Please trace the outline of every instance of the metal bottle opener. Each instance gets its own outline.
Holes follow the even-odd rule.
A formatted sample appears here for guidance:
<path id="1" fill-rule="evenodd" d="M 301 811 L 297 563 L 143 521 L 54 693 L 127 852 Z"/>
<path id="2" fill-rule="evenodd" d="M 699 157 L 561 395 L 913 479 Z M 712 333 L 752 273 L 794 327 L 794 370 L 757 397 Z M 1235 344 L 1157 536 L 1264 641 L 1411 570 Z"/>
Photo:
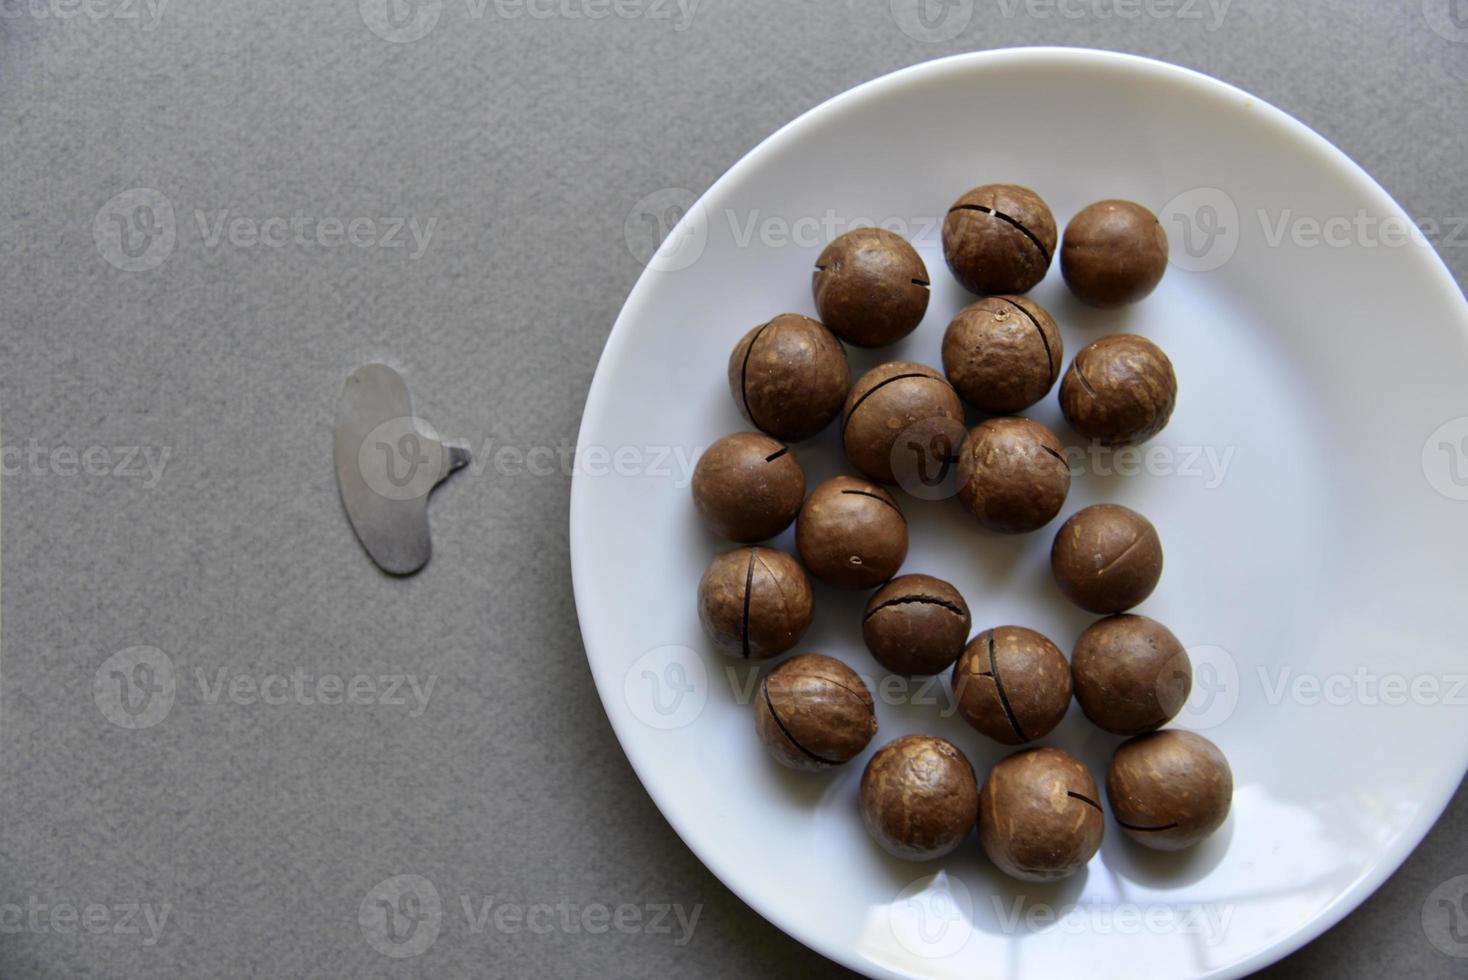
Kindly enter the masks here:
<path id="1" fill-rule="evenodd" d="M 413 415 L 409 390 L 401 375 L 385 364 L 370 364 L 357 369 L 345 383 L 338 402 L 334 435 L 334 459 L 340 497 L 355 533 L 372 560 L 387 573 L 407 576 L 421 569 L 431 557 L 431 541 L 427 505 L 429 495 L 449 474 L 470 462 L 467 448 L 443 443 L 429 424 Z"/>

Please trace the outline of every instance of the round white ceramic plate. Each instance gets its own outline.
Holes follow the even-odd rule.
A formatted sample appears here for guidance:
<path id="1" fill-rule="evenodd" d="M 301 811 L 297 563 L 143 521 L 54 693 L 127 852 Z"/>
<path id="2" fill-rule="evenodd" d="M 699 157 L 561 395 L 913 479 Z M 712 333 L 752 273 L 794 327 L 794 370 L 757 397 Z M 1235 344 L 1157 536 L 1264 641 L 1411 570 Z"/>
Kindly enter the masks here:
<path id="1" fill-rule="evenodd" d="M 1468 764 L 1468 700 L 1462 642 L 1468 634 L 1468 307 L 1448 272 L 1385 192 L 1339 151 L 1291 117 L 1219 81 L 1150 60 L 1093 51 L 1037 49 L 972 54 L 917 66 L 861 86 L 803 115 L 750 152 L 693 205 L 634 289 L 611 335 L 586 403 L 570 517 L 575 594 L 591 670 L 616 733 L 643 783 L 675 830 L 719 878 L 770 921 L 827 956 L 868 975 L 939 977 L 1242 976 L 1308 942 L 1352 910 L 1400 864 L 1440 813 Z M 1083 873 L 1055 886 L 1024 885 L 997 874 L 974 841 L 928 866 L 889 860 L 867 839 L 854 806 L 861 769 L 878 745 L 910 731 L 941 734 L 963 747 L 981 777 L 1004 752 L 955 718 L 945 684 L 886 682 L 860 642 L 861 596 L 817 586 L 817 619 L 799 649 L 836 655 L 874 683 L 881 731 L 867 753 L 825 778 L 787 773 L 768 760 L 753 731 L 748 699 L 759 674 L 707 647 L 695 613 L 696 581 L 722 543 L 701 530 L 686 486 L 692 455 L 721 435 L 745 428 L 725 387 L 726 356 L 744 331 L 783 310 L 811 313 L 810 270 L 826 239 L 858 223 L 887 223 L 914 239 L 933 278 L 931 308 L 914 336 L 880 353 L 851 351 L 855 372 L 892 357 L 937 364 L 945 324 L 969 300 L 943 264 L 937 222 L 961 191 L 984 182 L 1018 182 L 1039 190 L 1062 224 L 1091 200 L 1129 197 L 1158 210 L 1172 239 L 1174 264 L 1153 297 L 1121 313 L 1086 311 L 1068 296 L 1057 268 L 1032 294 L 1060 320 L 1067 356 L 1108 332 L 1133 331 L 1154 339 L 1173 357 L 1181 393 L 1171 425 L 1140 454 L 1074 455 L 1076 475 L 1064 515 L 1097 501 L 1122 501 L 1152 518 L 1167 549 L 1163 582 L 1139 611 L 1166 622 L 1193 652 L 1197 689 L 1178 725 L 1206 732 L 1230 757 L 1237 782 L 1232 815 L 1217 835 L 1188 854 L 1158 855 L 1126 841 L 1109 816 L 1104 847 Z M 951 579 L 972 604 L 975 630 L 1008 622 L 1040 629 L 1068 650 L 1089 620 L 1053 587 L 1046 559 L 1055 526 L 1020 538 L 982 533 L 956 503 L 900 496 L 912 530 L 907 570 Z M 1116 739 L 1090 726 L 1075 707 L 1046 743 L 1079 753 L 1101 780 Z M 834 427 L 797 450 L 812 484 L 844 469 Z M 1076 444 L 1052 393 L 1030 413 Z M 668 191 L 628 222 L 656 224 L 679 195 Z M 1424 941 L 1444 939 L 1427 905 Z"/>

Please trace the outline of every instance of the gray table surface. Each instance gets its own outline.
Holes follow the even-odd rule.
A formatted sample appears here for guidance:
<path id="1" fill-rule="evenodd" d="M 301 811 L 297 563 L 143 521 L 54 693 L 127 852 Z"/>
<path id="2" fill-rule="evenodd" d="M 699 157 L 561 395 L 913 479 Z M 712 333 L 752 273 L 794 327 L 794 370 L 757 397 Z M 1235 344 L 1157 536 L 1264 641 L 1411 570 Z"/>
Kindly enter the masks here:
<path id="1" fill-rule="evenodd" d="M 328 462 L 333 399 L 353 365 L 384 358 L 403 367 L 426 418 L 481 447 L 570 447 L 607 330 L 641 269 L 623 231 L 636 202 L 665 187 L 700 190 L 778 125 L 852 84 L 953 51 L 1028 44 L 1084 45 L 1145 53 L 1233 81 L 1296 115 L 1361 162 L 1415 217 L 1446 223 L 1468 212 L 1468 30 L 1456 31 L 1447 0 L 1240 1 L 1114 18 L 1115 0 L 1051 5 L 932 0 L 946 42 L 909 37 L 885 2 L 622 2 L 608 18 L 596 0 L 406 3 L 286 0 L 6 0 L 0 14 L 0 425 L 3 436 L 3 670 L 0 691 L 0 977 L 804 975 L 836 969 L 746 909 L 676 838 L 636 780 L 611 732 L 586 670 L 569 580 L 566 475 L 459 474 L 433 505 L 436 556 L 422 576 L 399 582 L 375 573 L 344 522 Z M 1267 975 L 1324 977 L 1445 976 L 1465 968 L 1428 942 L 1422 905 L 1436 884 L 1468 871 L 1468 796 L 1461 790 L 1443 820 L 1397 874 L 1354 915 Z M 419 956 L 395 960 L 376 951 L 360 919 L 401 875 L 422 875 L 442 898 L 439 933 Z M 135 646 L 161 649 L 174 671 L 174 699 L 120 703 L 113 667 L 137 682 Z M 150 201 L 172 206 L 175 225 L 117 227 Z M 1468 281 L 1468 248 L 1444 231 L 1442 253 L 1460 282 Z M 699 914 L 692 932 L 652 926 L 659 906 Z M 353 703 L 321 677 L 360 680 Z M 323 244 L 356 219 L 357 246 Z M 418 681 L 394 696 L 383 676 Z"/>

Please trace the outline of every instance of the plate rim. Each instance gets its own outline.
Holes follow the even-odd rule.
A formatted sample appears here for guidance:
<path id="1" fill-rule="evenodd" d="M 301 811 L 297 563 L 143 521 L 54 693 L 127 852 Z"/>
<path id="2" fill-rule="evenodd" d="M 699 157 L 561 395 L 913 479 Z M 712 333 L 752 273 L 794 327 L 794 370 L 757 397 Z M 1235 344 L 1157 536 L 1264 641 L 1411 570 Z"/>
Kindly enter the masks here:
<path id="1" fill-rule="evenodd" d="M 1411 222 L 1411 217 L 1372 175 L 1336 145 L 1296 117 L 1244 89 L 1200 71 L 1147 56 L 1101 49 L 1063 46 L 1021 46 L 960 53 L 905 66 L 856 85 L 805 110 L 749 149 L 707 188 L 669 234 L 672 241 L 703 202 L 737 180 L 757 162 L 826 117 L 879 92 L 944 73 L 991 64 L 1087 63 L 1100 68 L 1149 73 L 1211 93 L 1239 98 L 1261 113 L 1261 123 L 1282 129 L 1290 139 L 1320 155 L 1377 198 L 1383 213 Z M 631 724 L 624 711 L 613 710 L 615 680 L 599 672 L 586 626 L 586 549 L 577 547 L 590 481 L 578 470 L 573 471 L 569 510 L 569 543 L 573 593 L 584 650 L 598 696 L 624 754 L 645 791 L 679 839 L 730 892 L 782 932 L 826 958 L 863 975 L 901 977 L 873 961 L 811 935 L 798 920 L 791 919 L 732 885 L 728 864 L 694 843 L 682 824 L 670 814 L 639 761 L 626 749 L 625 728 Z M 1199 977 L 1240 978 L 1282 960 L 1330 930 L 1356 909 L 1405 863 L 1441 818 L 1463 779 L 1426 801 L 1415 824 L 1402 833 L 1400 841 L 1411 845 L 1370 867 L 1297 930 L 1244 958 Z M 609 395 L 611 366 L 626 351 L 634 321 L 661 271 L 646 265 L 619 311 L 600 354 L 583 409 L 576 445 L 583 446 Z M 1434 245 L 1421 251 L 1448 303 L 1459 309 L 1458 328 L 1468 339 L 1468 300 Z M 1458 771 L 1468 774 L 1468 745 L 1459 750 Z"/>

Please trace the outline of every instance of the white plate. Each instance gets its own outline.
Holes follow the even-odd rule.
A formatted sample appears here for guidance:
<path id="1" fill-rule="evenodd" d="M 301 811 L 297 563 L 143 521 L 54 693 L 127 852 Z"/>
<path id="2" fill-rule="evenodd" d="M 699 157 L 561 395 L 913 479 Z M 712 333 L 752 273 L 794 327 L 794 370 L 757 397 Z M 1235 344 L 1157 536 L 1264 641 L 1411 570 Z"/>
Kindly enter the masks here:
<path id="1" fill-rule="evenodd" d="M 1238 976 L 1261 967 L 1316 937 L 1357 905 L 1397 867 L 1437 818 L 1468 764 L 1468 690 L 1461 685 L 1468 587 L 1468 306 L 1442 263 L 1421 243 L 1371 245 L 1408 227 L 1400 208 L 1358 166 L 1296 120 L 1228 85 L 1170 65 L 1098 51 L 1031 49 L 966 55 L 914 67 L 859 87 L 802 116 L 749 153 L 693 206 L 632 292 L 609 340 L 586 406 L 570 517 L 575 593 L 590 666 L 615 732 L 645 786 L 681 838 L 741 898 L 792 936 L 849 967 L 875 976 Z M 944 325 L 970 299 L 946 271 L 933 221 L 968 186 L 1003 180 L 1037 188 L 1063 223 L 1085 204 L 1108 196 L 1135 199 L 1160 211 L 1173 241 L 1174 265 L 1152 298 L 1120 314 L 1085 311 L 1068 297 L 1057 268 L 1032 294 L 1060 320 L 1068 356 L 1102 334 L 1124 330 L 1152 337 L 1172 356 L 1181 385 L 1176 415 L 1150 447 L 1174 450 L 1133 477 L 1100 474 L 1119 460 L 1084 461 L 1063 514 L 1104 499 L 1133 505 L 1157 524 L 1168 555 L 1161 587 L 1139 610 L 1168 624 L 1192 650 L 1199 688 L 1179 724 L 1206 732 L 1229 756 L 1237 779 L 1233 815 L 1216 836 L 1188 855 L 1156 855 L 1125 841 L 1109 816 L 1105 845 L 1084 874 L 1049 888 L 1002 878 L 972 841 L 951 858 L 926 866 L 887 859 L 866 837 L 854 807 L 861 768 L 878 745 L 909 731 L 942 734 L 962 746 L 981 776 L 1004 752 L 953 717 L 942 686 L 878 691 L 880 733 L 868 752 L 829 778 L 798 776 L 772 764 L 753 734 L 745 666 L 724 660 L 704 643 L 695 612 L 696 581 L 721 544 L 699 528 L 678 456 L 745 427 L 725 387 L 726 356 L 746 329 L 783 310 L 813 313 L 809 272 L 825 238 L 861 220 L 905 224 L 933 275 L 932 306 L 915 335 L 878 355 L 852 351 L 854 371 L 895 356 L 937 365 Z M 1067 650 L 1088 621 L 1050 582 L 1046 557 L 1055 526 L 1018 539 L 982 534 L 955 503 L 903 498 L 913 543 L 906 568 L 953 580 L 972 605 L 975 629 L 1010 622 L 1040 629 Z M 800 649 L 837 655 L 866 677 L 881 676 L 859 639 L 860 596 L 817 587 L 817 619 Z M 1101 780 L 1115 739 L 1088 725 L 1076 706 L 1047 743 L 1077 751 Z M 812 484 L 842 469 L 834 428 L 797 449 Z M 1074 444 L 1052 393 L 1031 413 Z M 673 191 L 648 201 L 651 212 L 677 199 Z"/>

